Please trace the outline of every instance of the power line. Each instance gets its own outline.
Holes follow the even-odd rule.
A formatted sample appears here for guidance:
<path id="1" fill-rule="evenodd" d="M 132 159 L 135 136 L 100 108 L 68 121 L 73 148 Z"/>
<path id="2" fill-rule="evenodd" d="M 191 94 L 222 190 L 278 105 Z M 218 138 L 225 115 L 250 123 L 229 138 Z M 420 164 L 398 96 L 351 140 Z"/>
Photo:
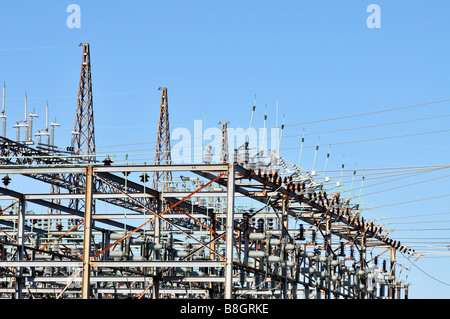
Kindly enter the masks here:
<path id="1" fill-rule="evenodd" d="M 285 138 L 295 137 L 302 136 L 315 135 L 322 134 L 339 132 L 346 131 L 362 129 L 378 127 L 401 124 L 419 121 L 446 117 L 450 116 L 450 114 L 444 114 L 446 115 L 441 115 L 437 116 L 422 118 L 409 120 L 393 122 L 384 123 L 371 125 L 355 127 L 340 129 L 324 131 L 308 133 L 301 134 L 289 135 L 285 136 Z"/>
<path id="2" fill-rule="evenodd" d="M 412 166 L 396 167 L 392 167 L 372 168 L 364 168 L 363 171 L 384 170 L 410 170 L 417 169 L 415 170 L 430 168 L 428 169 L 435 168 L 450 168 L 450 165 L 446 164 L 442 164 L 438 165 L 428 165 Z M 327 172 L 333 172 L 350 171 L 354 171 L 357 169 L 343 169 L 341 170 L 327 170 Z M 316 172 L 324 172 L 322 171 L 316 170 Z"/>
<path id="3" fill-rule="evenodd" d="M 383 207 L 387 207 L 394 206 L 404 204 L 421 201 L 433 199 L 443 197 L 450 196 L 450 194 L 446 194 L 442 195 L 439 195 L 431 197 L 424 198 L 413 200 L 402 202 L 389 204 L 375 207 L 371 208 L 366 208 L 363 210 L 367 210 L 378 209 Z"/>
<path id="4" fill-rule="evenodd" d="M 343 119 L 357 117 L 370 115 L 387 112 L 411 108 L 423 106 L 450 101 L 450 99 L 443 99 L 445 100 L 440 100 L 436 101 L 428 102 L 412 105 L 394 108 L 381 110 L 377 111 L 363 113 L 345 116 L 338 117 L 319 120 L 300 123 L 290 124 L 285 125 L 285 127 L 303 125 L 316 123 L 330 121 Z"/>
<path id="5" fill-rule="evenodd" d="M 39 50 L 53 49 L 68 48 L 75 48 L 79 46 L 77 45 L 68 45 L 64 46 L 54 46 L 40 47 L 36 47 L 18 48 L 6 48 L 0 49 L 0 52 L 16 51 L 20 51 Z"/>
<path id="6" fill-rule="evenodd" d="M 415 133 L 400 135 L 384 137 L 368 139 L 342 142 L 331 143 L 316 145 L 303 146 L 303 148 L 314 148 L 323 146 L 338 145 L 349 144 L 354 143 L 369 142 L 383 140 L 389 139 L 400 138 L 415 136 L 430 134 L 434 134 L 438 133 L 449 132 L 450 130 L 450 129 L 444 129 L 446 130 L 429 131 L 427 132 Z M 281 150 L 297 149 L 300 148 L 299 146 L 297 147 L 282 148 Z"/>
<path id="7" fill-rule="evenodd" d="M 389 225 L 393 225 L 410 224 L 417 224 L 434 223 L 439 223 L 450 222 L 450 220 L 435 220 L 433 221 L 423 221 L 405 222 L 401 222 L 389 223 Z"/>
<path id="8" fill-rule="evenodd" d="M 301 136 L 308 135 L 314 135 L 330 133 L 353 130 L 369 128 L 380 127 L 384 126 L 401 124 L 419 121 L 434 119 L 446 117 L 450 116 L 450 114 L 445 114 L 443 115 L 414 119 L 402 121 L 384 123 L 365 126 L 356 127 L 325 131 L 309 133 L 302 134 L 288 135 L 283 138 L 288 138 Z M 156 143 L 156 140 L 151 142 L 134 143 L 103 146 L 101 148 L 121 146 L 126 146 L 144 144 L 149 144 Z M 127 94 L 131 92 L 125 92 L 117 93 L 110 93 L 100 94 L 100 95 L 123 94 Z M 324 120 L 320 120 L 317 122 L 323 121 L 327 121 L 331 119 L 326 119 Z M 361 116 L 359 115 L 351 115 L 350 117 L 357 116 Z M 292 126 L 297 124 L 291 125 L 284 125 L 287 126 Z M 306 124 L 313 122 L 305 122 Z M 449 101 L 449 99 L 442 101 Z M 371 114 L 369 113 L 363 113 L 366 114 Z M 303 123 L 299 123 L 299 125 Z M 269 139 L 269 137 L 266 138 Z M 141 93 L 143 92 L 138 92 Z M 434 102 L 429 102 L 432 103 Z M 308 146 L 311 147 L 313 146 Z"/>
<path id="9" fill-rule="evenodd" d="M 364 194 L 363 195 L 364 197 L 367 196 L 383 192 L 394 190 L 401 188 L 407 187 L 431 181 L 443 178 L 449 177 L 450 175 L 444 175 L 446 176 L 441 176 L 434 178 L 420 181 L 403 185 L 399 186 L 396 186 L 388 189 L 380 190 L 375 192 Z"/>
<path id="10" fill-rule="evenodd" d="M 384 220 L 399 219 L 408 218 L 412 218 L 428 216 L 439 215 L 450 214 L 450 212 L 443 212 L 441 213 L 434 213 L 426 214 L 414 215 L 404 216 L 396 217 L 384 218 Z"/>
<path id="11" fill-rule="evenodd" d="M 450 228 L 426 228 L 421 229 L 417 228 L 415 229 L 395 229 L 395 232 L 400 231 L 445 231 L 450 230 Z"/>
<path id="12" fill-rule="evenodd" d="M 303 146 L 303 148 L 316 148 L 322 146 L 339 145 L 355 143 L 367 142 L 383 140 L 389 139 L 400 138 L 415 136 L 430 134 L 434 134 L 438 133 L 449 132 L 450 130 L 450 129 L 444 129 L 446 130 L 428 131 L 429 132 L 413 133 L 409 134 L 392 136 L 375 138 L 371 139 L 358 140 L 342 142 L 330 143 L 318 145 L 315 145 Z M 145 144 L 156 143 L 154 142 L 144 142 L 140 143 L 135 143 L 123 144 L 108 146 L 102 146 L 101 148 L 120 146 L 128 146 L 141 144 Z M 295 146 L 297 147 L 291 147 L 279 149 L 282 150 L 297 149 L 301 147 L 299 146 Z"/>
<path id="13" fill-rule="evenodd" d="M 449 284 L 438 279 L 433 276 L 432 276 L 423 270 L 414 263 L 411 264 L 423 273 L 429 277 L 435 280 L 436 281 L 441 283 L 447 286 L 450 286 L 450 284 Z"/>

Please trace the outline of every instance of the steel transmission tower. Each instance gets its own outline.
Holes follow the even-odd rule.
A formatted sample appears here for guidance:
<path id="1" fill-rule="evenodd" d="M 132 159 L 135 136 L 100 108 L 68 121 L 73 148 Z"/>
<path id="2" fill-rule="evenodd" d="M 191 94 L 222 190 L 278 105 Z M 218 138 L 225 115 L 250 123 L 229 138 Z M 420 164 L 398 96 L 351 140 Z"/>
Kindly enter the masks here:
<path id="1" fill-rule="evenodd" d="M 80 44 L 83 48 L 82 61 L 77 102 L 76 115 L 74 129 L 72 133 L 72 147 L 76 154 L 83 155 L 95 155 L 95 149 L 94 121 L 93 110 L 92 87 L 90 57 L 90 49 L 88 43 Z M 73 189 L 70 191 L 76 193 L 82 192 L 82 188 L 84 184 L 84 176 L 73 174 L 67 177 L 72 181 Z M 79 209 L 85 206 L 83 200 L 75 199 L 76 200 L 71 200 L 69 206 L 72 208 Z M 95 158 L 87 156 L 77 159 L 77 161 L 91 162 L 95 161 Z M 50 192 L 54 194 L 60 193 L 60 187 L 52 184 Z M 60 204 L 60 200 L 54 200 L 55 203 Z"/>
<path id="2" fill-rule="evenodd" d="M 74 128 L 74 139 L 75 143 L 74 145 L 79 154 L 86 155 L 95 155 L 94 115 L 93 114 L 93 107 L 92 84 L 91 74 L 90 53 L 89 44 L 86 42 L 83 46 L 82 64 L 80 78 L 77 104 L 76 117 Z M 83 160 L 91 162 L 95 160 L 93 157 L 87 157 Z"/>
<path id="3" fill-rule="evenodd" d="M 168 88 L 164 87 L 159 89 L 163 90 L 162 91 L 160 111 L 159 122 L 157 137 L 156 151 L 154 165 L 171 165 L 171 153 L 170 140 L 169 119 L 168 102 L 167 89 Z M 168 189 L 168 184 L 172 179 L 172 174 L 170 171 L 160 172 L 158 171 L 153 173 L 152 188 L 156 190 L 159 189 L 167 191 Z"/>
<path id="4" fill-rule="evenodd" d="M 95 161 L 95 157 L 91 156 L 95 154 L 94 116 L 93 109 L 92 80 L 91 76 L 90 49 L 88 42 L 83 44 L 83 50 L 81 70 L 77 102 L 76 116 L 74 128 L 72 135 L 72 143 L 75 153 L 83 156 L 77 160 L 80 161 L 90 163 Z M 81 174 L 74 174 L 71 176 L 74 187 L 75 188 L 71 191 L 76 193 L 84 191 L 84 181 L 85 177 Z M 76 209 L 82 209 L 84 206 L 84 201 L 76 199 L 75 200 L 71 200 L 70 207 Z"/>

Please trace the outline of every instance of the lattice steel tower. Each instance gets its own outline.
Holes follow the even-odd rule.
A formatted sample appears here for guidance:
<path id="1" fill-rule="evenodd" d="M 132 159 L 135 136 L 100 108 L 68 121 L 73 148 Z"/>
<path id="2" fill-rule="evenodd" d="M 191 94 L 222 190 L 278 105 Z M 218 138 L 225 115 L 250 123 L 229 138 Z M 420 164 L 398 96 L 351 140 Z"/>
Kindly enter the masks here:
<path id="1" fill-rule="evenodd" d="M 92 84 L 90 57 L 90 48 L 88 43 L 82 44 L 83 50 L 81 70 L 77 102 L 76 116 L 73 134 L 73 140 L 72 144 L 76 154 L 83 155 L 80 161 L 91 163 L 95 161 L 95 157 L 91 156 L 95 154 L 95 145 L 94 122 Z M 85 178 L 82 174 L 73 174 L 71 177 L 74 188 L 70 191 L 77 193 L 84 192 Z M 76 209 L 84 209 L 84 200 L 80 199 L 75 199 L 70 202 L 70 207 Z"/>
<path id="2" fill-rule="evenodd" d="M 77 104 L 76 117 L 74 128 L 74 142 L 75 150 L 81 155 L 94 155 L 95 153 L 94 115 L 93 110 L 92 81 L 91 75 L 90 52 L 89 44 L 84 42 L 83 49 L 82 64 L 80 78 Z M 94 161 L 94 158 L 90 157 L 83 158 L 90 162 Z"/>
<path id="3" fill-rule="evenodd" d="M 168 102 L 167 89 L 168 88 L 164 87 L 159 89 L 163 90 L 162 91 L 160 111 L 159 122 L 157 137 L 156 151 L 154 165 L 171 165 L 171 153 L 170 140 L 169 119 Z M 152 189 L 159 189 L 167 191 L 169 182 L 172 181 L 172 174 L 169 170 L 164 172 L 153 172 Z"/>

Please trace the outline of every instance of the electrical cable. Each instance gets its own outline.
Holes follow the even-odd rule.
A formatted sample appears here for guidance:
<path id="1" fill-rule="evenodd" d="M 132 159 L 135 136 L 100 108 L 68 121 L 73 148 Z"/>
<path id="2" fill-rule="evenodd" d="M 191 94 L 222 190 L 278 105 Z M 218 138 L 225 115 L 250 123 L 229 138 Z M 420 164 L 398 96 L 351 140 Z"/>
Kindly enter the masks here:
<path id="1" fill-rule="evenodd" d="M 423 273 L 434 280 L 443 284 L 447 286 L 450 286 L 450 284 L 438 279 L 433 276 L 429 274 L 419 267 L 414 263 L 415 264 L 411 264 Z"/>
<path id="2" fill-rule="evenodd" d="M 323 146 L 336 145 L 340 145 L 356 143 L 370 142 L 391 139 L 408 137 L 415 136 L 440 133 L 449 132 L 450 130 L 450 129 L 443 129 L 445 130 L 440 130 L 424 132 L 400 135 L 383 137 L 368 139 L 357 140 L 341 142 L 323 144 L 319 145 L 315 145 L 303 146 L 303 148 L 310 148 Z M 301 148 L 297 146 L 295 147 L 291 147 L 283 148 L 280 150 L 285 150 L 296 149 Z"/>
<path id="3" fill-rule="evenodd" d="M 422 201 L 427 200 L 444 197 L 449 196 L 450 196 L 450 194 L 445 194 L 443 195 L 439 195 L 431 197 L 424 198 L 413 200 L 401 202 L 378 206 L 370 208 L 364 208 L 364 210 L 371 210 L 378 209 L 384 207 L 388 207 L 398 205 L 406 204 L 414 202 Z"/>
<path id="4" fill-rule="evenodd" d="M 355 127 L 339 129 L 324 131 L 323 131 L 308 133 L 303 132 L 302 134 L 288 135 L 284 137 L 287 138 L 302 136 L 314 135 L 332 133 L 347 131 L 354 130 L 371 128 L 387 126 L 392 125 L 402 124 L 420 121 L 433 119 L 442 118 L 450 116 L 450 114 L 444 114 L 446 115 L 441 115 L 430 117 L 421 118 L 401 121 L 384 123 Z"/>
<path id="5" fill-rule="evenodd" d="M 436 119 L 450 116 L 450 114 L 440 115 L 431 117 L 427 117 L 415 119 L 401 121 L 384 123 L 365 126 L 356 127 L 348 128 L 333 130 L 319 132 L 307 133 L 302 132 L 301 136 L 309 135 L 313 135 L 331 133 L 352 130 L 362 129 L 378 127 L 393 125 L 401 124 L 420 121 L 427 120 Z M 151 142 L 132 143 L 112 145 L 100 146 L 96 147 L 99 148 L 117 147 L 126 146 L 146 144 L 155 144 L 157 141 L 149 141 Z M 120 93 L 105 93 L 99 95 L 123 94 L 128 94 L 131 92 L 124 92 Z M 301 135 L 297 134 L 293 135 L 284 136 L 284 138 L 288 138 L 300 136 Z M 322 121 L 327 121 L 331 119 L 319 120 Z M 290 125 L 284 125 L 285 127 L 289 126 L 293 126 L 292 124 Z M 361 116 L 359 115 L 354 115 L 349 117 L 357 116 Z M 312 123 L 310 122 L 306 122 L 302 124 Z M 249 136 L 247 136 L 249 142 L 250 141 Z M 204 137 L 196 137 L 197 139 Z M 177 141 L 176 139 L 171 141 Z M 269 139 L 269 137 L 266 138 Z"/>
<path id="6" fill-rule="evenodd" d="M 332 118 L 325 119 L 299 123 L 285 125 L 286 127 L 290 126 L 294 126 L 310 124 L 330 121 L 343 119 L 357 117 L 388 112 L 405 109 L 423 106 L 440 103 L 446 102 L 450 101 L 450 99 L 443 99 L 445 100 L 440 100 L 428 102 L 412 105 L 394 108 L 387 109 L 376 111 L 363 113 L 344 116 Z"/>
<path id="7" fill-rule="evenodd" d="M 444 212 L 440 213 L 433 213 L 427 214 L 413 215 L 405 216 L 395 217 L 383 218 L 386 220 L 396 219 L 409 218 L 422 217 L 426 216 L 439 215 L 446 214 L 450 214 L 450 212 Z"/>
<path id="8" fill-rule="evenodd" d="M 363 196 L 365 197 L 371 195 L 377 194 L 383 192 L 395 190 L 397 189 L 406 187 L 423 183 L 439 179 L 449 177 L 450 175 L 444 175 L 446 176 L 442 176 L 430 179 L 420 181 L 412 183 L 406 184 L 407 185 L 396 186 L 392 188 L 382 190 L 370 193 L 364 194 Z"/>

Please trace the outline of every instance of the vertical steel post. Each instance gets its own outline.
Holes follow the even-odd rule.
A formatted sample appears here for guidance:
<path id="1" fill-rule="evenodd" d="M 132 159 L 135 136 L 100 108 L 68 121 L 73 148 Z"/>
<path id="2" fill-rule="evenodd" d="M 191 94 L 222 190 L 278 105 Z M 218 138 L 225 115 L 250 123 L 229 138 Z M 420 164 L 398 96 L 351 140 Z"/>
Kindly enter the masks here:
<path id="1" fill-rule="evenodd" d="M 216 250 L 216 242 L 213 240 L 216 238 L 216 234 L 214 233 L 216 231 L 216 213 L 213 211 L 210 218 L 211 222 L 210 223 L 210 227 L 214 232 L 211 232 L 210 233 L 210 241 L 212 241 L 213 241 L 210 246 L 211 249 L 210 254 L 210 260 L 215 260 L 216 258 L 216 254 L 214 253 Z M 210 298 L 213 299 L 217 290 L 217 284 L 212 282 L 211 281 L 209 285 L 210 291 Z M 217 272 L 215 268 L 208 268 L 209 274 L 210 275 L 216 275 Z"/>
<path id="2" fill-rule="evenodd" d="M 391 261 L 391 274 L 390 278 L 391 280 L 390 289 L 389 287 L 391 294 L 390 292 L 390 297 L 393 299 L 395 299 L 395 275 L 396 269 L 395 265 L 396 261 L 396 252 L 394 247 L 392 247 L 391 250 L 391 257 L 390 255 Z"/>
<path id="3" fill-rule="evenodd" d="M 361 234 L 361 270 L 365 271 L 367 267 L 366 266 L 366 231 L 364 230 Z M 367 297 L 366 296 L 367 294 L 363 291 L 360 292 L 362 300 L 363 299 Z M 365 284 L 366 286 L 367 288 L 367 279 Z M 361 282 L 361 278 L 359 281 Z"/>
<path id="4" fill-rule="evenodd" d="M 23 261 L 24 253 L 24 234 L 25 222 L 26 204 L 25 200 L 21 199 L 20 201 L 18 215 L 17 243 L 18 244 L 17 249 L 17 261 Z M 23 277 L 23 267 L 18 267 L 18 275 L 16 279 L 15 286 L 16 287 L 15 292 L 15 299 L 22 299 Z"/>
<path id="5" fill-rule="evenodd" d="M 82 299 L 89 299 L 90 293 L 90 254 L 91 246 L 92 224 L 93 190 L 93 166 L 87 166 L 86 171 L 85 202 L 84 232 L 83 255 L 83 266 L 82 289 Z"/>
<path id="6" fill-rule="evenodd" d="M 330 263 L 332 259 L 333 255 L 333 252 L 331 246 L 331 218 L 329 214 L 327 214 L 326 217 L 326 234 L 324 240 L 325 249 L 328 260 L 326 264 L 326 270 L 327 274 L 330 278 L 330 280 L 326 280 L 325 283 L 326 288 L 325 293 L 325 298 L 330 300 L 331 296 L 331 276 L 332 276 Z"/>
<path id="7" fill-rule="evenodd" d="M 287 234 L 288 224 L 287 207 L 288 205 L 287 200 L 288 202 L 287 196 L 284 196 L 282 203 L 282 238 L 288 238 L 288 232 Z M 282 294 L 281 294 L 283 299 L 287 299 L 287 267 L 283 267 L 282 269 L 281 284 L 281 290 Z M 282 253 L 282 259 L 285 263 L 287 260 L 287 254 L 285 250 L 284 250 L 280 253 Z"/>
<path id="8" fill-rule="evenodd" d="M 232 274 L 233 266 L 233 244 L 234 222 L 234 202 L 235 180 L 235 169 L 234 164 L 228 165 L 227 180 L 227 206 L 226 229 L 226 245 L 225 268 L 225 299 L 232 299 L 232 292 L 233 278 Z"/>
<path id="9" fill-rule="evenodd" d="M 152 299 L 158 299 L 159 297 L 159 291 L 160 279 L 159 281 L 160 268 L 156 267 L 154 271 L 153 281 L 152 286 Z M 154 243 L 156 244 L 160 244 L 161 240 L 161 220 L 159 217 L 154 220 Z M 163 204 L 162 194 L 160 194 L 160 196 L 157 200 L 157 214 L 160 215 L 162 211 L 162 202 Z M 160 252 L 159 250 L 155 250 L 154 256 L 155 260 L 160 260 Z"/>
<path id="10" fill-rule="evenodd" d="M 249 241 L 249 226 L 250 218 L 248 213 L 244 213 L 243 215 L 243 219 L 244 227 L 243 225 L 244 230 L 241 234 L 241 236 L 244 236 L 244 251 L 243 262 L 246 267 L 248 266 L 248 261 Z M 246 270 L 242 269 L 241 272 L 241 284 L 243 288 L 245 284 L 246 274 L 247 274 Z"/>

